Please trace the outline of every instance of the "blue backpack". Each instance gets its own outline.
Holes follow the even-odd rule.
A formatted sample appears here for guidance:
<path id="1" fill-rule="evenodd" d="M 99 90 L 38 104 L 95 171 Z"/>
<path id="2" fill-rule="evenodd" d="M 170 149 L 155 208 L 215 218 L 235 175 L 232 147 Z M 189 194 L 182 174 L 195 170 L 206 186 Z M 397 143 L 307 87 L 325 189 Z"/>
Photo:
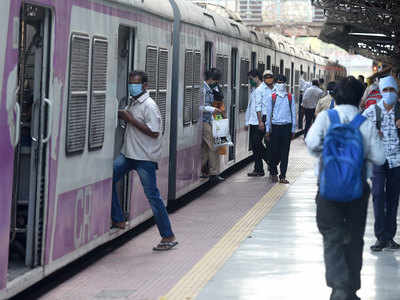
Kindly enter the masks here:
<path id="1" fill-rule="evenodd" d="M 319 185 L 320 195 L 325 199 L 340 202 L 350 202 L 361 197 L 363 193 L 364 158 L 363 141 L 359 128 L 366 118 L 359 114 L 348 124 L 341 124 L 337 110 L 330 109 L 328 113 L 330 119 L 331 125 L 325 137 L 323 147 Z"/>

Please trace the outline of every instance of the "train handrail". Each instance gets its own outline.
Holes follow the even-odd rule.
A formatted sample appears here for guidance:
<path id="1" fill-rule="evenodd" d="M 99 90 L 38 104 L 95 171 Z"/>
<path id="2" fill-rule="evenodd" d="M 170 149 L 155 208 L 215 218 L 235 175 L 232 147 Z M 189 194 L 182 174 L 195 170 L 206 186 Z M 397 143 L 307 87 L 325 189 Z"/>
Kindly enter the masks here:
<path id="1" fill-rule="evenodd" d="M 42 143 L 48 143 L 52 134 L 53 112 L 52 110 L 53 106 L 50 100 L 46 98 L 43 99 L 44 103 L 48 105 L 48 111 L 47 128 L 47 135 L 44 139 L 43 137 Z"/>

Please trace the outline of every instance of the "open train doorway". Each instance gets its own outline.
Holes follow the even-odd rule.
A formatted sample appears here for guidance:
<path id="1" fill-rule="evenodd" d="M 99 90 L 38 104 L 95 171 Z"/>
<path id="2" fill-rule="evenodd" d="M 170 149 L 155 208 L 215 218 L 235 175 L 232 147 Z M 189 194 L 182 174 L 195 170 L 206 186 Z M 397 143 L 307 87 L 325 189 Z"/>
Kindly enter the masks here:
<path id="1" fill-rule="evenodd" d="M 130 72 L 134 70 L 134 50 L 135 42 L 134 44 L 135 33 L 133 28 L 124 26 L 120 26 L 118 32 L 118 66 L 117 73 L 117 93 L 118 107 L 121 109 L 126 108 L 129 104 L 128 79 Z M 130 196 L 131 188 L 130 181 L 131 175 L 127 174 L 123 179 L 118 182 L 117 187 L 117 192 L 125 218 L 129 219 L 131 209 L 130 204 L 131 206 Z M 126 121 L 118 120 L 115 136 L 114 159 L 119 156 L 124 142 L 125 131 L 127 126 Z"/>
<path id="2" fill-rule="evenodd" d="M 8 280 L 14 279 L 34 267 L 41 265 L 43 260 L 44 233 L 48 185 L 48 145 L 51 135 L 52 102 L 49 98 L 49 89 L 51 45 L 51 34 L 52 15 L 50 9 L 30 4 L 23 4 L 21 8 L 18 51 L 19 51 L 18 72 L 18 86 L 16 94 L 17 106 L 21 109 L 17 113 L 17 130 L 19 134 L 15 144 L 13 184 L 13 193 L 11 215 L 9 264 L 8 269 Z"/>

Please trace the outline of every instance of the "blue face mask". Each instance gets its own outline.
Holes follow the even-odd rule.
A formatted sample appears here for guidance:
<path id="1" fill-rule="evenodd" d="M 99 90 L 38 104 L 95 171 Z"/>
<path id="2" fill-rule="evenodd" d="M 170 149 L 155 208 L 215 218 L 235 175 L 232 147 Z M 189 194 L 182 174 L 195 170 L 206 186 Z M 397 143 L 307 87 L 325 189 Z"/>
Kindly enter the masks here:
<path id="1" fill-rule="evenodd" d="M 392 92 L 384 92 L 381 94 L 384 102 L 388 105 L 394 105 L 398 99 L 398 95 L 396 93 Z"/>
<path id="2" fill-rule="evenodd" d="M 128 86 L 130 95 L 134 97 L 138 96 L 139 95 L 143 92 L 142 84 L 129 84 Z"/>

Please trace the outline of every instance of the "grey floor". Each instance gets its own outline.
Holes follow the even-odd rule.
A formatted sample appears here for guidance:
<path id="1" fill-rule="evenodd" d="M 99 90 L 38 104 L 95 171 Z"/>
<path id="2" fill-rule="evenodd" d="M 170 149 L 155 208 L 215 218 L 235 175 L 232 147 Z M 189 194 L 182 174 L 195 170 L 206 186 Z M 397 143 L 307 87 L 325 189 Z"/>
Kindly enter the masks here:
<path id="1" fill-rule="evenodd" d="M 308 170 L 290 188 L 288 192 L 255 229 L 253 233 L 243 242 L 239 248 L 201 292 L 197 300 L 224 299 L 234 300 L 238 299 L 251 300 L 265 299 L 272 300 L 276 299 L 283 300 L 308 299 L 329 300 L 330 289 L 325 286 L 322 246 L 322 239 L 316 228 L 315 217 L 315 199 L 316 185 L 313 170 Z M 365 239 L 364 264 L 362 272 L 362 288 L 357 294 L 364 300 L 400 300 L 400 252 L 390 252 L 386 251 L 376 254 L 370 253 L 369 246 L 374 243 L 372 206 L 370 201 L 370 208 Z"/>

